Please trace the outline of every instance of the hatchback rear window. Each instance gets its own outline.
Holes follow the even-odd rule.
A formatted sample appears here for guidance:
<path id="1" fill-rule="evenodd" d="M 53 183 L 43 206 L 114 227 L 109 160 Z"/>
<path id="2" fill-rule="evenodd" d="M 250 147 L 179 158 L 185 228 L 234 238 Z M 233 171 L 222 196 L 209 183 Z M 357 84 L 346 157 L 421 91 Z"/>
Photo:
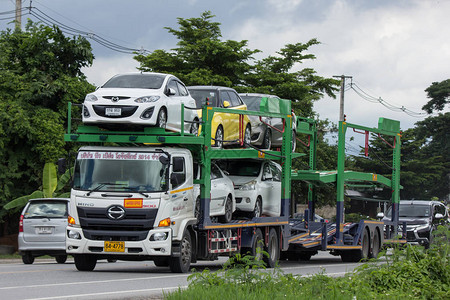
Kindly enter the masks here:
<path id="1" fill-rule="evenodd" d="M 60 202 L 55 201 L 51 202 L 45 201 L 34 201 L 30 203 L 30 204 L 27 210 L 24 215 L 24 218 L 64 218 L 68 216 L 67 211 L 67 206 L 66 202 Z"/>

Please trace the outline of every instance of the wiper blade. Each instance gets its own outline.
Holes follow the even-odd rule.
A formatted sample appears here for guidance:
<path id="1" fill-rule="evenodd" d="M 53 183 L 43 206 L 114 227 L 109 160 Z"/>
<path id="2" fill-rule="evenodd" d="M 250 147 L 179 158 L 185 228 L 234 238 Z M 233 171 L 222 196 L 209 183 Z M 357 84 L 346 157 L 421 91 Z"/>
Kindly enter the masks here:
<path id="1" fill-rule="evenodd" d="M 140 187 L 125 187 L 125 189 L 132 192 L 139 193 L 141 195 L 145 196 L 147 199 L 149 196 L 149 195 L 141 191 L 136 190 Z"/>
<path id="2" fill-rule="evenodd" d="M 111 183 L 107 182 L 105 183 L 99 183 L 94 189 L 90 190 L 89 191 L 86 195 L 87 196 L 89 196 L 91 193 L 99 190 L 103 187 L 107 185 L 117 186 L 118 185 L 126 185 L 123 183 Z"/>

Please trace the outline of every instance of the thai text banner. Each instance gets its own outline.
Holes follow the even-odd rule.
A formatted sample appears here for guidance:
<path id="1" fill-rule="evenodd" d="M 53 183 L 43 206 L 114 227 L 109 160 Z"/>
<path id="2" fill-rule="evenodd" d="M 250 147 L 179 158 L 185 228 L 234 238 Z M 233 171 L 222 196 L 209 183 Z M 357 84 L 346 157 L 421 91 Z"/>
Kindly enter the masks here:
<path id="1" fill-rule="evenodd" d="M 166 155 L 159 153 L 154 153 L 132 152 L 119 152 L 107 151 L 109 152 L 103 151 L 80 151 L 78 154 L 77 159 L 94 159 L 117 160 L 137 160 L 154 161 L 158 161 L 161 155 Z"/>

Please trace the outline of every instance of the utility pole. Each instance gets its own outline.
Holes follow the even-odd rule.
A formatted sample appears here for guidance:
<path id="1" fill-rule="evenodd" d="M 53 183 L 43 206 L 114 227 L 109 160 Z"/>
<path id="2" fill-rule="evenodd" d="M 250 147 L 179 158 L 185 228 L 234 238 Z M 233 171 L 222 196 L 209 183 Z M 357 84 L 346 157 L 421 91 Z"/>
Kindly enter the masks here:
<path id="1" fill-rule="evenodd" d="M 16 30 L 20 30 L 21 28 L 21 20 L 22 12 L 21 14 L 22 6 L 22 0 L 16 0 L 15 18 L 15 28 Z"/>
<path id="2" fill-rule="evenodd" d="M 341 78 L 341 82 L 340 97 L 340 106 L 339 121 L 344 121 L 344 95 L 345 83 L 345 79 L 347 78 L 351 79 L 353 77 L 351 76 L 339 75 L 341 76 L 332 76 L 336 78 Z"/>

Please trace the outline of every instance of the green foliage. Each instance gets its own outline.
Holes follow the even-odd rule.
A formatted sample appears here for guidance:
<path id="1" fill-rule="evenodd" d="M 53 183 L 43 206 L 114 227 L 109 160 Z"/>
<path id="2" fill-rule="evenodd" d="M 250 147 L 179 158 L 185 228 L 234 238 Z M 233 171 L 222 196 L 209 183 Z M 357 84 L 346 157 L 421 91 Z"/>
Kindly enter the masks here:
<path id="1" fill-rule="evenodd" d="M 92 65 L 93 58 L 90 45 L 86 39 L 79 37 L 71 38 L 65 37 L 60 29 L 33 23 L 29 21 L 24 30 L 6 30 L 0 32 L 0 101 L 0 156 L 2 160 L 0 167 L 0 219 L 6 212 L 2 207 L 7 202 L 38 190 L 42 181 L 42 166 L 48 162 L 54 162 L 61 157 L 67 157 L 67 152 L 76 146 L 65 144 L 63 140 L 63 135 L 66 124 L 68 102 L 80 103 L 87 93 L 93 91 L 94 87 L 87 82 L 80 68 Z"/>
<path id="2" fill-rule="evenodd" d="M 272 271 L 261 269 L 253 268 L 255 262 L 239 256 L 232 257 L 229 264 L 217 272 L 206 270 L 200 273 L 194 273 L 187 279 L 191 282 L 186 290 L 179 290 L 165 295 L 165 299 L 218 299 L 222 298 L 239 299 L 310 299 L 421 299 L 448 299 L 448 293 L 450 286 L 450 268 L 449 263 L 450 233 L 448 227 L 440 226 L 436 232 L 435 243 L 428 251 L 418 246 L 409 246 L 403 251 L 395 250 L 392 255 L 384 255 L 385 261 L 372 261 L 359 267 L 353 272 L 345 276 L 333 278 L 320 273 L 316 275 L 303 277 L 290 274 L 285 274 L 277 268 Z M 230 268 L 230 266 L 239 266 L 239 268 Z"/>
<path id="3" fill-rule="evenodd" d="M 434 82 L 424 91 L 427 92 L 427 97 L 431 99 L 421 108 L 428 113 L 431 114 L 434 110 L 438 111 L 442 111 L 449 102 L 450 104 L 450 79 L 439 82 Z"/>

